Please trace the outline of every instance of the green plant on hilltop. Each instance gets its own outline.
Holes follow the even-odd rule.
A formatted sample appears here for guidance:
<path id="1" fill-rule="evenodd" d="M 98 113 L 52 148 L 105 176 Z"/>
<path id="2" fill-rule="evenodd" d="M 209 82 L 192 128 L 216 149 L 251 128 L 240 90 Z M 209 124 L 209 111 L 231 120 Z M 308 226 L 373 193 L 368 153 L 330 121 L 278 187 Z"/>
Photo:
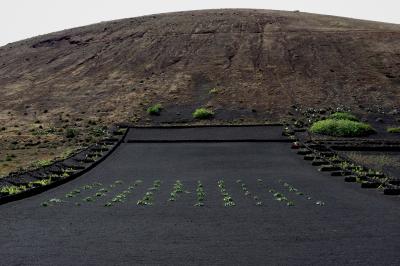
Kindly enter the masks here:
<path id="1" fill-rule="evenodd" d="M 400 127 L 389 127 L 391 128 L 387 128 L 387 132 L 390 133 L 400 133 Z"/>
<path id="2" fill-rule="evenodd" d="M 328 117 L 331 119 L 340 120 L 344 120 L 357 121 L 358 123 L 359 119 L 352 114 L 347 112 L 335 112 Z"/>
<path id="3" fill-rule="evenodd" d="M 150 115 L 160 115 L 162 109 L 162 105 L 160 104 L 156 104 L 152 106 L 147 109 L 147 113 Z"/>
<path id="4" fill-rule="evenodd" d="M 199 108 L 195 110 L 192 115 L 193 115 L 194 118 L 199 119 L 206 119 L 210 118 L 214 116 L 214 112 L 211 110 L 204 108 Z"/>
<path id="5" fill-rule="evenodd" d="M 311 126 L 310 131 L 314 133 L 333 136 L 338 137 L 355 137 L 368 135 L 374 133 L 375 131 L 371 126 L 365 123 L 348 120 L 327 119 L 325 120 L 321 120 L 316 122 Z"/>

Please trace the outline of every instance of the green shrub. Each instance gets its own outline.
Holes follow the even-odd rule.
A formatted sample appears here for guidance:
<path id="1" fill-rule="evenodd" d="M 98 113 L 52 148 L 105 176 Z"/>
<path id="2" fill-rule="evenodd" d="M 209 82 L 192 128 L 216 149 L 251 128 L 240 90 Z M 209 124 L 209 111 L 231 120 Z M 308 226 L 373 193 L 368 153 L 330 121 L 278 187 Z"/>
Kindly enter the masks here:
<path id="1" fill-rule="evenodd" d="M 67 128 L 65 132 L 65 136 L 68 138 L 74 138 L 77 134 L 77 130 L 73 128 Z"/>
<path id="2" fill-rule="evenodd" d="M 194 118 L 199 119 L 206 119 L 210 118 L 214 116 L 214 112 L 211 110 L 204 108 L 199 108 L 195 110 L 196 111 L 192 114 Z"/>
<path id="3" fill-rule="evenodd" d="M 336 112 L 332 114 L 331 114 L 329 118 L 331 119 L 342 120 L 359 121 L 359 119 L 352 114 L 347 112 Z"/>
<path id="4" fill-rule="evenodd" d="M 387 132 L 390 133 L 400 133 L 400 127 L 390 127 L 392 128 L 387 128 Z"/>
<path id="5" fill-rule="evenodd" d="M 160 113 L 162 109 L 162 105 L 160 104 L 156 104 L 152 106 L 147 109 L 147 113 L 151 115 L 160 115 Z"/>
<path id="6" fill-rule="evenodd" d="M 220 92 L 220 89 L 218 88 L 213 88 L 209 90 L 209 94 L 216 94 Z"/>
<path id="7" fill-rule="evenodd" d="M 353 121 L 347 120 L 327 119 L 325 120 L 317 121 L 311 126 L 310 131 L 313 133 L 321 134 L 339 137 L 352 137 L 363 136 L 376 132 L 369 124 Z"/>

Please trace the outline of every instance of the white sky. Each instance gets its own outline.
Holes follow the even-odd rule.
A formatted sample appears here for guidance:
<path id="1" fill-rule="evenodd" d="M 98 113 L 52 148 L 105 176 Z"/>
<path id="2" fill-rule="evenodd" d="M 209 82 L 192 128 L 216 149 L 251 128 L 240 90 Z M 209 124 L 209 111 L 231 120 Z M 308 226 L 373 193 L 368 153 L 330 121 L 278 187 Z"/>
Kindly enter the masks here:
<path id="1" fill-rule="evenodd" d="M 38 35 L 98 22 L 165 12 L 201 9 L 224 8 L 253 8 L 283 10 L 299 10 L 305 12 L 334 15 L 394 23 L 400 24 L 400 0 L 67 0 L 0 0 L 0 45 Z"/>

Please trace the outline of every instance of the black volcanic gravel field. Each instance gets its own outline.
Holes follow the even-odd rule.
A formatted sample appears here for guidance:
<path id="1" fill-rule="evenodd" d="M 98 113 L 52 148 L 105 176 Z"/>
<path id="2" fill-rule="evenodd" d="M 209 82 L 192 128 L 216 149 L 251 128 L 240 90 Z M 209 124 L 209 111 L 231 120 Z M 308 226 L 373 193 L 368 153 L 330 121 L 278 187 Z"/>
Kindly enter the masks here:
<path id="1" fill-rule="evenodd" d="M 243 140 L 251 133 L 260 140 L 263 135 L 265 142 L 241 142 L 240 129 L 230 131 L 225 128 L 203 128 L 200 135 L 193 129 L 188 130 L 185 139 L 189 141 L 197 138 L 204 133 L 211 142 L 214 130 L 223 130 L 225 137 L 218 140 L 236 140 L 236 142 L 168 143 L 124 143 L 105 161 L 88 173 L 66 184 L 36 196 L 0 206 L 0 265 L 131 265 L 144 264 L 193 265 L 320 265 L 399 265 L 400 233 L 400 209 L 398 196 L 385 196 L 377 190 L 361 189 L 359 185 L 344 183 L 342 179 L 320 172 L 290 149 L 290 143 L 269 141 L 280 139 L 279 130 L 255 127 L 243 129 Z M 161 180 L 160 186 L 152 190 L 154 197 L 153 206 L 138 206 L 137 202 L 153 185 L 155 180 Z M 226 192 L 230 194 L 236 206 L 225 207 L 220 189 L 217 185 L 218 180 L 224 180 Z M 202 182 L 205 193 L 204 206 L 195 206 L 197 181 Z M 176 197 L 176 201 L 169 201 L 171 191 L 176 180 L 182 180 L 183 192 Z M 169 129 L 159 129 L 153 132 L 162 140 L 171 135 Z M 142 133 L 132 130 L 127 137 L 129 141 Z M 278 201 L 274 193 L 280 193 L 289 200 Z M 122 202 L 111 202 L 114 197 L 124 194 Z M 246 196 L 243 187 L 249 192 Z"/>

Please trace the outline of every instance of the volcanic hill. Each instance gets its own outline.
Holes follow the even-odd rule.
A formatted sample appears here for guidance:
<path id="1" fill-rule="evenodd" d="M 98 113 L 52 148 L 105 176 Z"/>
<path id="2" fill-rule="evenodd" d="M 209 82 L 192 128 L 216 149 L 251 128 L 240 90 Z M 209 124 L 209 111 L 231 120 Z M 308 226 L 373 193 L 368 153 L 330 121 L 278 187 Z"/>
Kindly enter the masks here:
<path id="1" fill-rule="evenodd" d="M 400 25 L 305 13 L 262 10 L 204 10 L 153 15 L 101 23 L 39 36 L 0 47 L 0 102 L 1 144 L 0 159 L 11 154 L 17 157 L 0 164 L 0 174 L 19 166 L 28 164 L 35 158 L 46 158 L 58 155 L 67 147 L 76 147 L 92 141 L 101 128 L 119 122 L 141 123 L 164 122 L 193 122 L 192 113 L 197 107 L 207 107 L 215 111 L 214 121 L 279 121 L 285 117 L 292 106 L 319 108 L 345 106 L 355 109 L 378 108 L 390 111 L 400 105 Z M 161 115 L 154 118 L 145 113 L 147 108 L 159 102 L 163 107 Z M 66 139 L 64 132 L 69 128 L 77 129 L 80 134 L 75 140 Z"/>

